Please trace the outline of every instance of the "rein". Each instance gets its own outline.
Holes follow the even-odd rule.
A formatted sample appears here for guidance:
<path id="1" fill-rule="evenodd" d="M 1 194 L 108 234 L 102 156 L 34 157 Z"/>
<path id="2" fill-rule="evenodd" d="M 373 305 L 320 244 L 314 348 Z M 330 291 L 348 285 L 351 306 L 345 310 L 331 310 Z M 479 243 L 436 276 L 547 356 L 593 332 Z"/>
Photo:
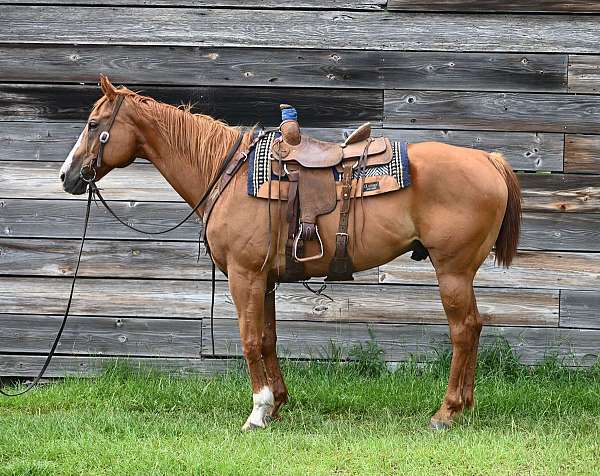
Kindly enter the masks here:
<path id="1" fill-rule="evenodd" d="M 0 386 L 0 394 L 9 397 L 15 397 L 26 393 L 37 385 L 47 369 L 55 352 L 67 321 L 73 297 L 77 277 L 80 265 L 87 230 L 88 226 L 93 192 L 89 188 L 84 223 L 76 265 L 71 283 L 69 296 L 61 325 L 52 346 L 40 371 L 33 381 L 28 384 L 25 389 L 15 393 L 6 393 Z"/>
<path id="2" fill-rule="evenodd" d="M 231 177 L 238 169 L 245 157 L 235 163 L 235 167 L 229 167 L 237 152 L 245 135 L 240 131 L 235 142 L 229 150 L 218 172 L 211 181 L 198 203 L 193 208 L 180 222 L 173 226 L 159 231 L 150 231 L 139 229 L 125 222 L 113 211 L 101 194 L 95 182 L 96 178 L 96 169 L 101 165 L 105 146 L 110 138 L 110 130 L 114 123 L 117 114 L 124 100 L 124 96 L 119 95 L 115 103 L 111 117 L 105 130 L 100 133 L 98 153 L 95 158 L 83 164 L 80 173 L 81 179 L 88 184 L 88 195 L 84 223 L 76 265 L 71 283 L 70 292 L 62 322 L 53 344 L 39 373 L 24 389 L 15 393 L 5 392 L 0 386 L 0 394 L 9 397 L 23 395 L 35 387 L 43 377 L 54 355 L 68 318 L 72 301 L 88 227 L 92 200 L 96 196 L 111 215 L 123 225 L 137 232 L 149 235 L 159 235 L 175 230 L 187 222 L 210 197 L 215 187 L 222 179 L 224 175 Z M 215 355 L 214 336 L 214 310 L 216 286 L 216 267 L 207 245 L 207 252 L 211 259 L 212 266 L 211 281 L 211 307 L 210 312 L 212 355 Z M 206 237 L 206 228 L 208 224 L 208 216 L 206 216 L 203 233 Z"/>

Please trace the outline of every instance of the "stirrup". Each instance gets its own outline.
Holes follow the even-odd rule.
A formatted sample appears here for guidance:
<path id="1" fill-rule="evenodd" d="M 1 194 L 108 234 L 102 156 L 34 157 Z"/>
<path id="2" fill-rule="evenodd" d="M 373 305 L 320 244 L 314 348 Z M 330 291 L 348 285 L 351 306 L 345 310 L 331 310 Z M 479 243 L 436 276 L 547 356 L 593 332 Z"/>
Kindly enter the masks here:
<path id="1" fill-rule="evenodd" d="M 302 234 L 303 227 L 303 223 L 300 223 L 299 229 L 294 239 L 293 246 L 293 257 L 296 261 L 300 262 L 304 262 L 313 260 L 321 258 L 324 256 L 324 250 L 323 243 L 318 231 L 318 227 L 319 226 L 315 225 L 315 231 L 320 247 L 320 252 L 312 256 L 302 258 L 297 255 L 299 241 Z"/>

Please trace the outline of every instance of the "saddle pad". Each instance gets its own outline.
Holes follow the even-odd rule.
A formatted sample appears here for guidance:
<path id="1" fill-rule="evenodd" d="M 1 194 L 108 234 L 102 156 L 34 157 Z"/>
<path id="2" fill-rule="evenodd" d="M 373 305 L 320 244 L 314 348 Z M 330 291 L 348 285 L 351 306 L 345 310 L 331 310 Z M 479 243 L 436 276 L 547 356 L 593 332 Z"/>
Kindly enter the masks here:
<path id="1" fill-rule="evenodd" d="M 408 187 L 411 183 L 406 142 L 392 142 L 392 159 L 389 164 L 368 167 L 363 171 L 364 181 L 363 191 L 365 196 L 375 195 Z M 248 174 L 247 191 L 248 195 L 256 197 L 263 197 L 264 193 L 259 193 L 262 185 L 266 184 L 269 179 L 276 181 L 280 178 L 271 172 L 271 147 L 274 140 L 280 136 L 278 130 L 267 134 L 258 142 L 248 156 Z M 337 171 L 336 167 L 331 167 L 336 182 L 341 182 L 341 173 Z M 362 172 L 357 168 L 353 172 L 353 179 L 358 181 Z M 376 177 L 381 177 L 382 186 L 376 181 Z M 282 176 L 282 182 L 287 182 L 287 178 Z M 376 187 L 369 184 L 377 184 Z"/>

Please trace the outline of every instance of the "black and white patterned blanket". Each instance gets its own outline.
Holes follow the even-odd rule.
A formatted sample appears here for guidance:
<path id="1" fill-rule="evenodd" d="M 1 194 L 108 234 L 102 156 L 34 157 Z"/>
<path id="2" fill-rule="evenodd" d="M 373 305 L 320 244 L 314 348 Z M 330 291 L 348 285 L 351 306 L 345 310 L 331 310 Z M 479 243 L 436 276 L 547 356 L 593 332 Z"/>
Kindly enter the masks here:
<path id="1" fill-rule="evenodd" d="M 248 194 L 252 196 L 257 196 L 260 186 L 270 179 L 278 180 L 278 176 L 271 174 L 271 148 L 273 141 L 281 134 L 277 131 L 273 131 L 265 135 L 255 146 L 248 156 L 249 171 L 248 176 Z M 371 167 L 367 167 L 363 172 L 364 176 L 368 177 L 373 176 L 388 175 L 394 177 L 401 188 L 407 187 L 411 184 L 406 142 L 392 142 L 392 159 L 389 164 Z M 335 167 L 331 167 L 336 181 L 341 181 L 341 174 L 337 171 Z M 360 178 L 361 171 L 357 167 L 354 171 L 353 179 Z M 281 180 L 286 180 L 285 176 Z"/>

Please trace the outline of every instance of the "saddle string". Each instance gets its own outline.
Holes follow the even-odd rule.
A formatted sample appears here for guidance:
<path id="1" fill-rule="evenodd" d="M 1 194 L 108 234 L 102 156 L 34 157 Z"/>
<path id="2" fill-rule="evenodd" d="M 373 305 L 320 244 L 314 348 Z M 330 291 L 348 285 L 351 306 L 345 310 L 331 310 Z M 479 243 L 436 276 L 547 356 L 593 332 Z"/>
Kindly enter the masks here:
<path id="1" fill-rule="evenodd" d="M 76 265 L 71 283 L 69 295 L 62 322 L 51 348 L 41 369 L 36 377 L 22 390 L 15 393 L 11 393 L 4 391 L 0 386 L 0 394 L 9 397 L 13 397 L 25 394 L 35 387 L 39 382 L 45 373 L 54 355 L 65 327 L 71 306 L 76 282 L 78 275 L 83 250 L 89 221 L 91 206 L 93 195 L 91 187 L 88 191 L 88 196 L 83 229 Z"/>
<path id="2" fill-rule="evenodd" d="M 278 184 L 278 228 L 276 249 L 276 253 L 277 259 L 280 255 L 281 231 L 281 226 L 279 225 L 283 222 L 282 217 L 282 210 L 281 183 L 281 177 L 279 177 Z M 283 170 L 282 159 L 278 154 L 279 170 L 279 174 L 281 174 Z M 277 270 L 278 282 L 280 279 L 279 264 L 277 261 Z M 269 166 L 270 168 L 270 161 Z"/>
<path id="3" fill-rule="evenodd" d="M 360 236 L 361 243 L 362 245 L 362 237 L 364 233 L 365 224 L 366 220 L 366 216 L 364 208 L 364 185 L 366 181 L 366 172 L 368 156 L 368 150 L 372 140 L 369 140 L 366 145 L 361 158 L 362 162 L 361 173 L 362 179 L 360 191 L 360 199 L 361 203 L 362 219 Z"/>
<path id="4" fill-rule="evenodd" d="M 268 243 L 266 255 L 262 265 L 259 271 L 263 271 L 269 259 L 271 251 L 272 245 L 272 220 L 271 211 L 272 189 L 272 182 L 271 177 L 269 177 L 268 186 Z M 269 162 L 269 176 L 271 171 Z"/>

